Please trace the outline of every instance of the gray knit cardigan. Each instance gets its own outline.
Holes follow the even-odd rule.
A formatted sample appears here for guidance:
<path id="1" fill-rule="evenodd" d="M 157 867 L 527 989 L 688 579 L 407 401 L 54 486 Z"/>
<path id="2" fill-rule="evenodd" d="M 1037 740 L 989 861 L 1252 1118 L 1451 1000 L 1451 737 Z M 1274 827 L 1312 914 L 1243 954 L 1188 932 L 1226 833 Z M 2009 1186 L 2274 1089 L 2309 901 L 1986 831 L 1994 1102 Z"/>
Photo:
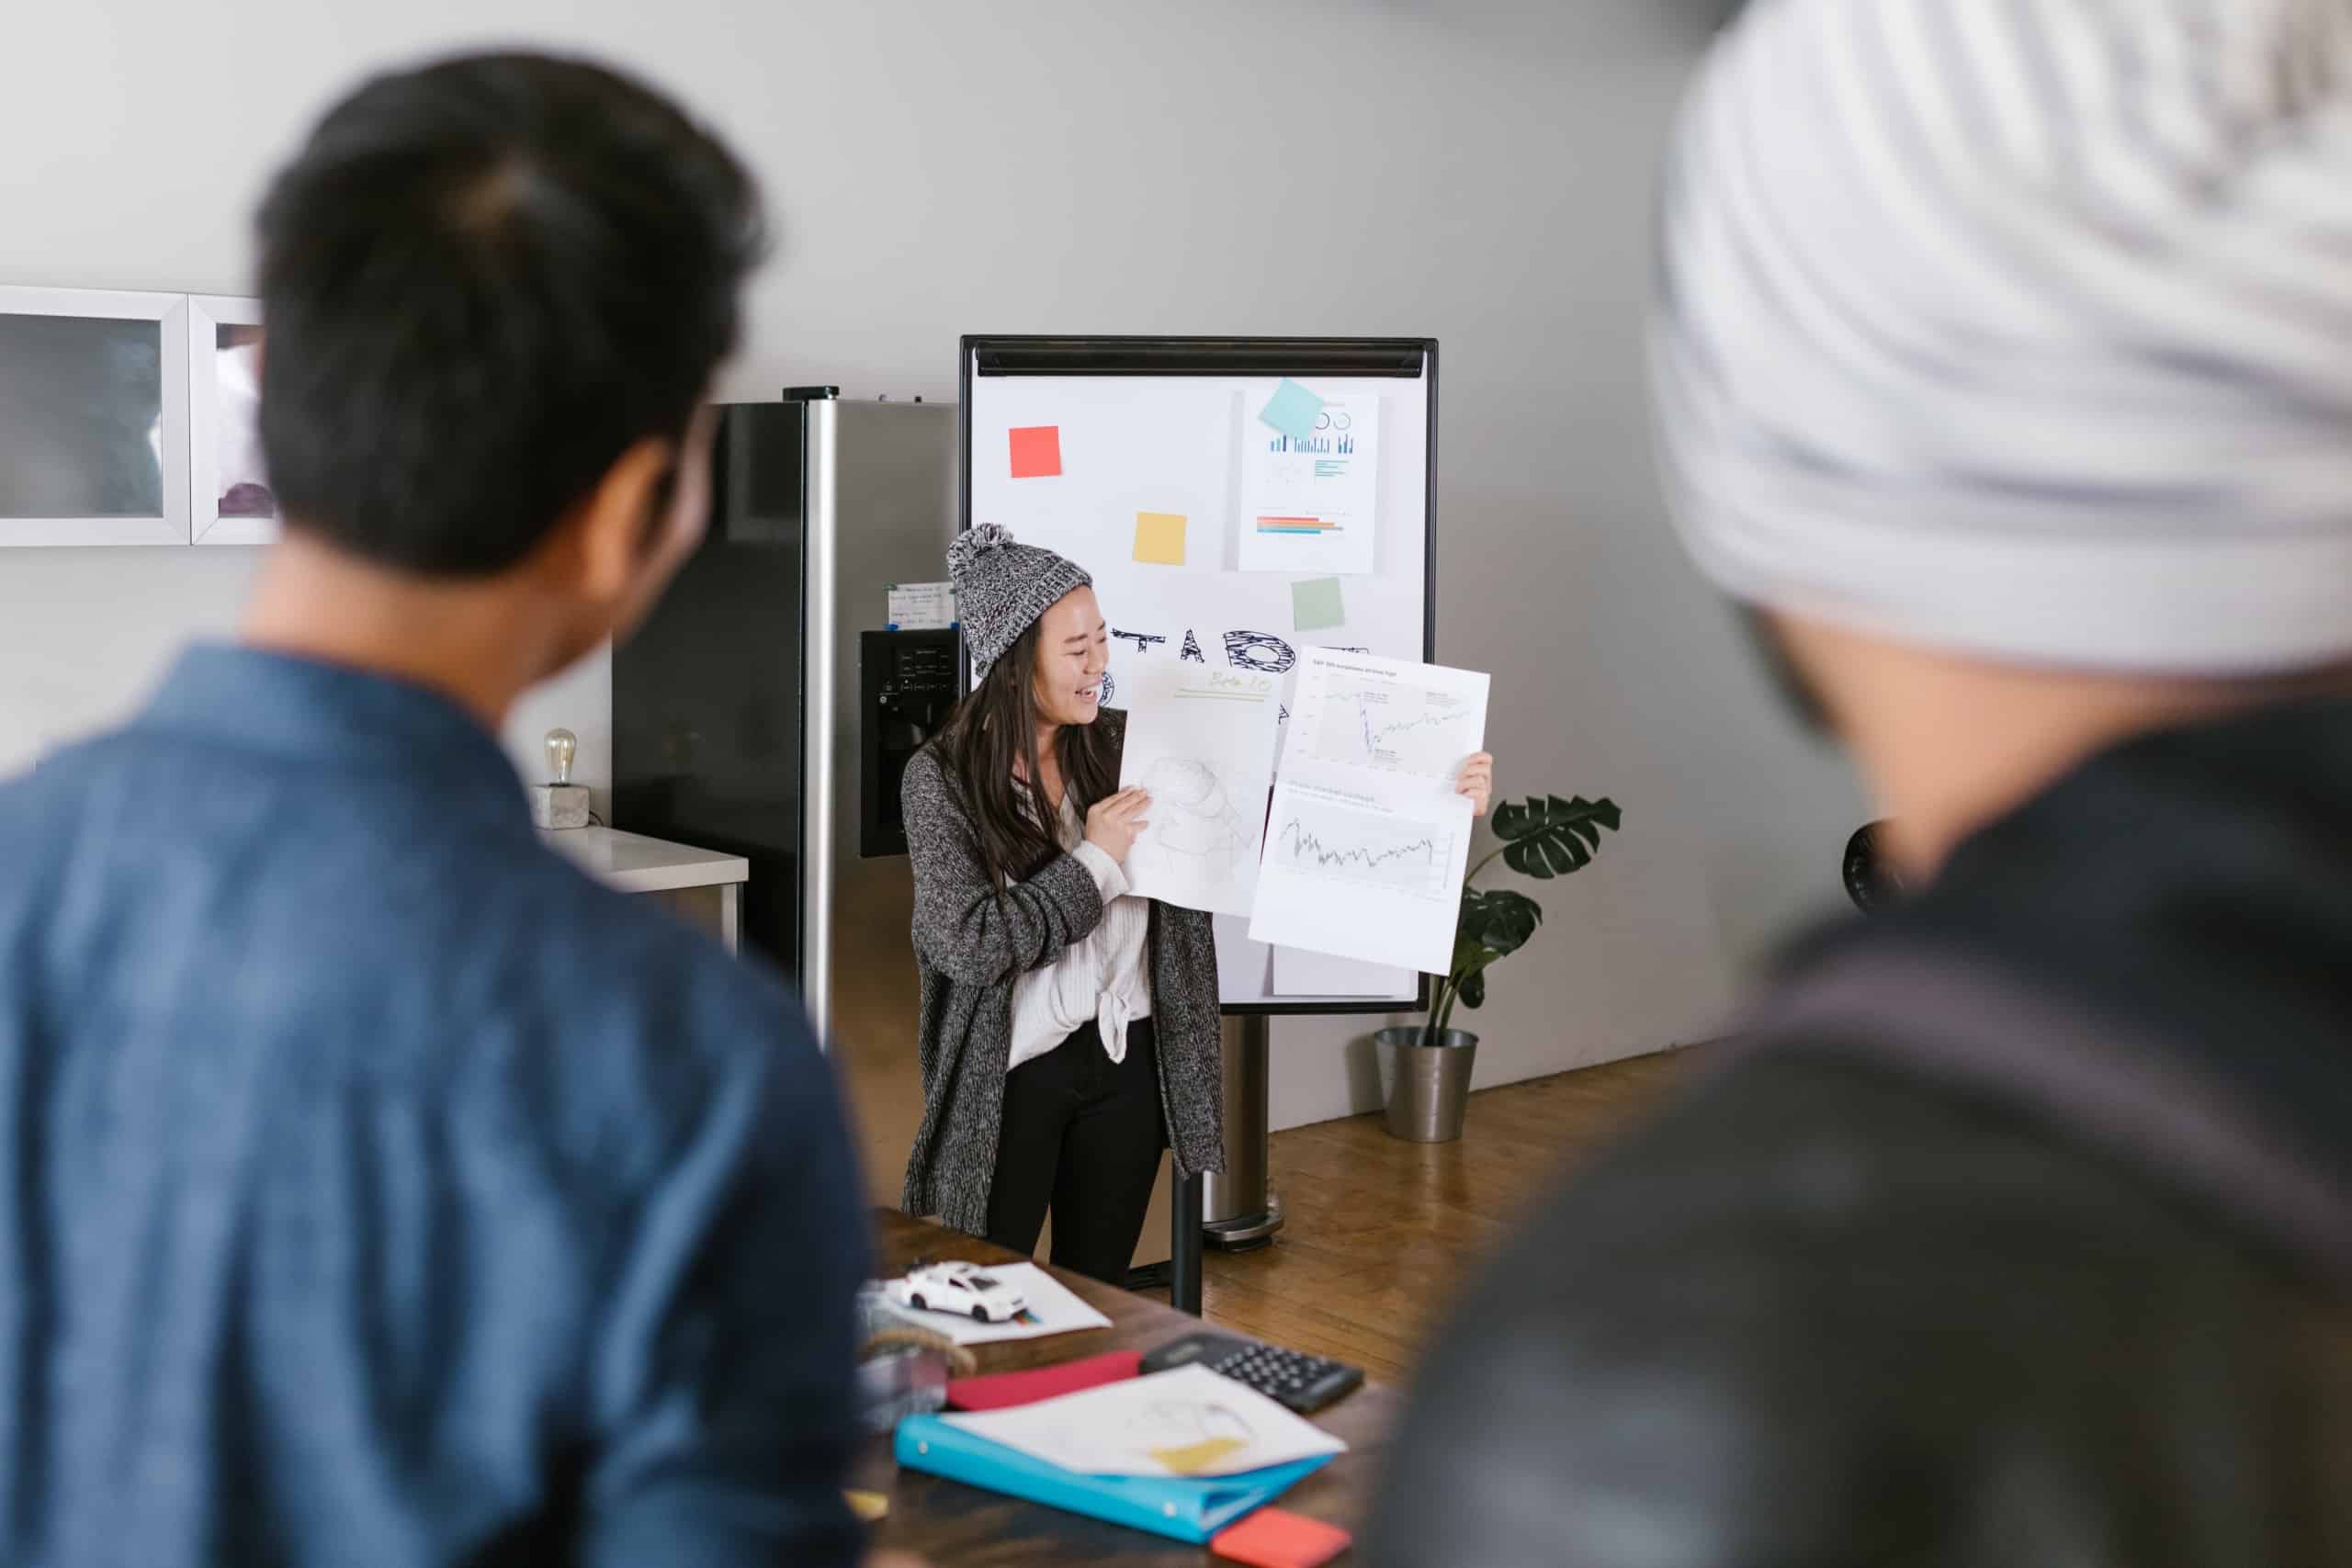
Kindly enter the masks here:
<path id="1" fill-rule="evenodd" d="M 902 1203 L 910 1214 L 933 1215 L 970 1235 L 985 1233 L 1011 1044 L 1012 992 L 1018 975 L 1045 966 L 1098 925 L 1104 908 L 1093 878 L 1080 862 L 1067 852 L 997 898 L 967 807 L 936 748 L 924 748 L 906 766 L 901 804 L 916 886 L 912 934 L 921 977 L 920 1061 L 927 1105 L 908 1163 Z M 1153 901 L 1150 906 L 1148 959 L 1164 1116 L 1179 1177 L 1224 1169 L 1218 980 L 1210 916 Z M 1097 719 L 1115 744 L 1124 740 L 1125 714 L 1106 708 Z"/>

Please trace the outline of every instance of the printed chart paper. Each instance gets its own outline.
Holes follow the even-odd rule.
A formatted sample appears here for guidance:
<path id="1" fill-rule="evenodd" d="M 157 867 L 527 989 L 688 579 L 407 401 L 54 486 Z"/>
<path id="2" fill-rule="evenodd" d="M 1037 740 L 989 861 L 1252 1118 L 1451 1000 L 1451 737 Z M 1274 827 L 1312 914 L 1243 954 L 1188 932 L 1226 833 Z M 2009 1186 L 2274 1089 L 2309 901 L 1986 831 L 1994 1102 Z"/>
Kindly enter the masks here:
<path id="1" fill-rule="evenodd" d="M 1455 792 L 1460 765 L 1482 748 L 1489 679 L 1487 674 L 1312 648 L 1302 649 L 1250 933 L 1255 941 L 1440 975 L 1449 971 L 1474 818 L 1469 801 Z"/>
<path id="2" fill-rule="evenodd" d="M 1188 908 L 1227 914 L 1250 913 L 1257 883 L 1269 782 L 1272 775 L 1281 680 L 1271 672 L 1172 661 L 1146 662 L 1127 685 L 1128 716 L 1119 785 L 1148 790 L 1148 825 L 1130 851 L 1125 869 L 1134 893 Z"/>
<path id="3" fill-rule="evenodd" d="M 1075 1472 L 1166 1478 L 1238 1474 L 1346 1450 L 1348 1445 L 1246 1385 L 1194 1364 L 1004 1410 L 944 1416 L 944 1422 Z"/>
<path id="4" fill-rule="evenodd" d="M 1241 444 L 1243 489 L 1238 562 L 1240 570 L 1333 575 L 1371 574 L 1375 570 L 1380 401 L 1375 396 L 1330 399 L 1315 417 L 1312 430 L 1303 437 L 1274 431 L 1257 420 L 1245 421 Z"/>

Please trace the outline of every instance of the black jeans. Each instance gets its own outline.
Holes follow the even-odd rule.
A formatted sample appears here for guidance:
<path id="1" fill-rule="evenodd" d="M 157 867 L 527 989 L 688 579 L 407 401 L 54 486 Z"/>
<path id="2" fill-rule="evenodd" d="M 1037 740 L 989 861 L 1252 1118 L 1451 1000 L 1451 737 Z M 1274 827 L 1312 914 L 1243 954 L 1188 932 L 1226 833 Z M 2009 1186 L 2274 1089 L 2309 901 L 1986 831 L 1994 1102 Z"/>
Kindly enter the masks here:
<path id="1" fill-rule="evenodd" d="M 1125 1061 L 1114 1064 L 1105 1053 L 1096 1024 L 1089 1022 L 1050 1052 L 1012 1069 L 1006 1079 L 999 1145 L 990 1191 L 986 1240 L 1026 1255 L 1035 1251 L 1049 1206 L 1054 1224 L 1052 1263 L 1100 1280 L 1124 1286 L 1138 1243 L 1166 1141 L 1154 1031 L 1148 1019 L 1129 1023 Z"/>

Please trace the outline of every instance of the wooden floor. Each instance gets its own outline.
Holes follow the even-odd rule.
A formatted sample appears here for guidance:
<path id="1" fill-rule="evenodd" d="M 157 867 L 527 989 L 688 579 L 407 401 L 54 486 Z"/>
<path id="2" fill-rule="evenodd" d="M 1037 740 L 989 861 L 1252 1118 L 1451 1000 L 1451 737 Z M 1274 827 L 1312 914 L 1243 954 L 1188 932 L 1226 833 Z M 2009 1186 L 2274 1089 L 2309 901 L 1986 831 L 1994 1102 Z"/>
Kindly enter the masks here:
<path id="1" fill-rule="evenodd" d="M 1204 1314 L 1213 1322 L 1277 1344 L 1339 1358 L 1389 1382 L 1404 1379 L 1446 1301 L 1522 1206 L 1542 1192 L 1550 1178 L 1610 1138 L 1684 1077 L 1692 1063 L 1666 1054 L 1487 1090 L 1470 1097 L 1464 1137 L 1448 1145 L 1416 1145 L 1389 1137 L 1377 1113 L 1277 1133 L 1270 1140 L 1270 1190 L 1281 1199 L 1287 1222 L 1272 1246 L 1253 1253 L 1208 1252 L 1204 1271 Z"/>

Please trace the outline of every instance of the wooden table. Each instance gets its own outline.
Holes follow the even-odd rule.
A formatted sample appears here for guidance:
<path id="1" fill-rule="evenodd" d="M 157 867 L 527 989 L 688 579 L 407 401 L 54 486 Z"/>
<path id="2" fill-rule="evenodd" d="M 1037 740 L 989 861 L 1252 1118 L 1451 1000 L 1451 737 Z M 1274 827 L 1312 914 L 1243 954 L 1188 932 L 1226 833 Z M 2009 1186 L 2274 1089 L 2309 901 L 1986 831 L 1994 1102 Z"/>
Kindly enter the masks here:
<path id="1" fill-rule="evenodd" d="M 1198 1565 L 1216 1562 L 1206 1549 L 1015 1499 L 913 1471 L 899 1470 L 892 1487 L 890 1514 L 876 1529 L 876 1545 L 922 1554 L 938 1568 L 1047 1564 Z M 1371 1382 L 1309 1419 L 1349 1443 L 1351 1450 L 1283 1495 L 1274 1505 L 1358 1531 L 1369 1509 L 1376 1471 L 1402 1402 L 1395 1392 Z M 1204 1327 L 1202 1321 L 1146 1298 L 1058 1269 L 1053 1274 L 1112 1321 L 1109 1328 L 972 1348 L 983 1374 L 1029 1369 L 1119 1349 L 1147 1350 Z M 883 1277 L 903 1272 L 924 1255 L 996 1264 L 1021 1260 L 1005 1249 L 888 1210 L 876 1210 L 877 1250 Z"/>

